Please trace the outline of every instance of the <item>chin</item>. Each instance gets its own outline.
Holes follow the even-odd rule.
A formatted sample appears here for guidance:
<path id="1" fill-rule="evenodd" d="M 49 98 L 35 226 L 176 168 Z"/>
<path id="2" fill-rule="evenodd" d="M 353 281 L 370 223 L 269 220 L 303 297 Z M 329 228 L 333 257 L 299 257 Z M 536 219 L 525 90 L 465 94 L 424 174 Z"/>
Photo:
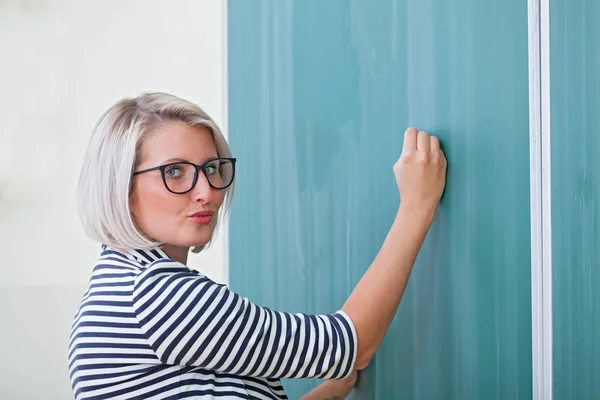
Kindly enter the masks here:
<path id="1" fill-rule="evenodd" d="M 210 242 L 213 238 L 215 227 L 211 225 L 206 225 L 199 227 L 195 226 L 192 230 L 184 229 L 180 230 L 179 235 L 179 242 L 183 246 L 190 247 L 199 246 L 203 246 Z"/>
<path id="2" fill-rule="evenodd" d="M 209 243 L 213 237 L 212 233 L 214 232 L 211 230 L 210 234 L 202 235 L 197 235 L 191 240 L 190 241 L 190 246 L 203 246 Z"/>
<path id="3" fill-rule="evenodd" d="M 210 241 L 211 240 L 205 240 L 207 241 L 203 241 L 195 242 L 189 246 L 192 247 L 203 246 L 207 245 Z"/>

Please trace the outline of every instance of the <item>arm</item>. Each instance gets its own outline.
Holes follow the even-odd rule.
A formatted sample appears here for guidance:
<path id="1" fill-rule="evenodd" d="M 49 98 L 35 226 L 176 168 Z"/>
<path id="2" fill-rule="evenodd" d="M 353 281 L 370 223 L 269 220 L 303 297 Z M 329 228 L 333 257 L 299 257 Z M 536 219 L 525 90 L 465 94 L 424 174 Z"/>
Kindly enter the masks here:
<path id="1" fill-rule="evenodd" d="M 355 370 L 350 376 L 342 380 L 333 380 L 327 381 L 321 384 L 300 399 L 302 400 L 341 400 L 347 397 L 355 386 L 357 379 L 357 373 Z"/>
<path id="2" fill-rule="evenodd" d="M 274 311 L 256 305 L 229 290 L 226 286 L 218 284 L 175 260 L 164 259 L 155 262 L 136 278 L 132 299 L 133 309 L 142 330 L 160 362 L 170 365 L 195 366 L 210 370 L 244 376 L 275 378 L 307 378 L 342 379 L 353 371 L 356 357 L 356 336 L 352 322 L 344 312 L 327 315 L 292 314 Z"/>
<path id="3" fill-rule="evenodd" d="M 445 185 L 446 161 L 436 138 L 410 128 L 405 134 L 405 140 L 402 154 L 394 169 L 402 200 L 396 217 L 379 253 L 342 308 L 354 322 L 358 338 L 358 351 L 356 369 L 365 369 L 381 342 L 396 312 L 406 287 L 415 260 L 434 216 L 436 208 Z"/>
<path id="4" fill-rule="evenodd" d="M 132 297 L 132 306 L 141 328 L 161 363 L 175 365 L 196 366 L 220 372 L 246 376 L 277 378 L 308 378 L 341 379 L 350 375 L 353 370 L 366 367 L 384 336 L 398 307 L 414 261 L 428 229 L 444 186 L 445 160 L 436 139 L 424 133 L 417 135 L 416 131 L 410 129 L 405 135 L 403 154 L 394 168 L 402 200 L 400 210 L 380 252 L 341 310 L 333 315 L 310 315 L 276 312 L 256 305 L 172 259 L 155 262 L 136 279 Z"/>

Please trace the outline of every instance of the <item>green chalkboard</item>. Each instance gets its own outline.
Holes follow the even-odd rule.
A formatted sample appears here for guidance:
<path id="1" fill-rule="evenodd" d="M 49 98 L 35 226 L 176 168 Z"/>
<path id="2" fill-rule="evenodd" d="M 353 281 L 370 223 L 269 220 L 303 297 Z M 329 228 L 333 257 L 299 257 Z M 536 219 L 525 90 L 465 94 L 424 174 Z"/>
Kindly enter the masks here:
<path id="1" fill-rule="evenodd" d="M 553 269 L 553 335 L 554 399 L 600 399 L 600 273 L 600 2 L 588 0 L 550 0 L 551 134 Z"/>
<path id="2" fill-rule="evenodd" d="M 449 159 L 448 185 L 438 213 L 416 265 L 400 309 L 384 341 L 352 398 L 361 399 L 531 399 L 531 331 L 527 2 L 516 0 L 328 1 L 232 0 L 228 1 L 228 68 L 229 138 L 238 163 L 237 187 L 230 222 L 230 285 L 235 291 L 262 305 L 291 312 L 326 313 L 339 309 L 375 256 L 391 224 L 400 200 L 391 167 L 401 152 L 403 131 L 411 124 L 439 136 Z M 310 381 L 284 381 L 290 399 L 299 398 L 318 382 Z"/>

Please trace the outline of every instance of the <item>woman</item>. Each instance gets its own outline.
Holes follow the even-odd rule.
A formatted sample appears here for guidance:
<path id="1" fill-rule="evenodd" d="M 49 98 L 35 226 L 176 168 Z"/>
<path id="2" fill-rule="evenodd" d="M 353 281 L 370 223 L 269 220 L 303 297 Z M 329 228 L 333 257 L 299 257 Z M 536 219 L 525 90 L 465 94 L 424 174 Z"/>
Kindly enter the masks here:
<path id="1" fill-rule="evenodd" d="M 189 250 L 198 251 L 210 242 L 228 210 L 233 193 L 236 161 L 216 124 L 196 105 L 165 93 L 150 93 L 117 102 L 102 116 L 91 137 L 80 176 L 78 191 L 79 212 L 87 235 L 102 244 L 102 250 L 72 326 L 69 356 L 70 377 L 76 399 L 150 398 L 157 399 L 201 398 L 286 399 L 280 378 L 322 378 L 327 380 L 304 398 L 308 399 L 343 398 L 352 390 L 357 372 L 368 365 L 396 313 L 414 262 L 431 223 L 445 184 L 446 161 L 437 138 L 411 128 L 405 132 L 403 152 L 393 169 L 402 199 L 395 219 L 379 253 L 339 312 L 327 315 L 290 314 L 259 307 L 186 266 Z"/>

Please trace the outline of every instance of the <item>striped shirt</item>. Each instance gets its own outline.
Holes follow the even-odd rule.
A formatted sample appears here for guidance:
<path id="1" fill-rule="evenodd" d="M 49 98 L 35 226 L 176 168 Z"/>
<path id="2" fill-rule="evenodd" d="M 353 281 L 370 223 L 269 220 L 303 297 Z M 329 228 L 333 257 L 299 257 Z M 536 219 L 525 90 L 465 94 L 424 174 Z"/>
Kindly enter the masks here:
<path id="1" fill-rule="evenodd" d="M 75 316 L 70 339 L 68 362 L 73 392 L 76 399 L 168 399 L 201 398 L 262 399 L 287 399 L 280 378 L 308 378 L 341 379 L 353 372 L 357 349 L 356 331 L 351 320 L 342 310 L 330 315 L 312 315 L 284 313 L 257 306 L 196 271 L 170 258 L 161 250 L 122 252 L 103 246 L 101 254 Z"/>

